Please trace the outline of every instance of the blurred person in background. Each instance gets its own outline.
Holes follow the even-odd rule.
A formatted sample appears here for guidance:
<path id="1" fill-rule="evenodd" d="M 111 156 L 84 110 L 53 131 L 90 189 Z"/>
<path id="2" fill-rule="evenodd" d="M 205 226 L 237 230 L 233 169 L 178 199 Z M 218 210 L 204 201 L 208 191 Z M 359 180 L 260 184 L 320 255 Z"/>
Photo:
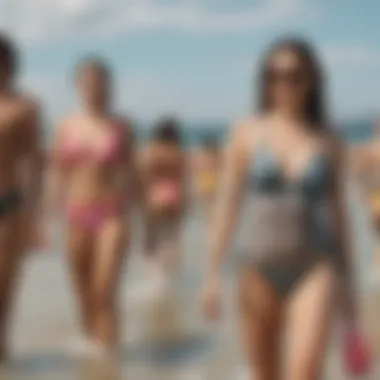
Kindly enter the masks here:
<path id="1" fill-rule="evenodd" d="M 140 181 L 143 191 L 142 201 L 143 205 L 144 243 L 144 253 L 148 272 L 159 281 L 167 279 L 166 274 L 175 274 L 179 267 L 181 244 L 181 231 L 186 195 L 185 187 L 186 177 L 186 153 L 182 146 L 179 122 L 175 118 L 165 117 L 158 121 L 154 129 L 151 141 L 142 149 L 140 160 Z"/>
<path id="2" fill-rule="evenodd" d="M 374 138 L 368 143 L 355 150 L 352 156 L 353 165 L 357 176 L 358 182 L 364 198 L 365 203 L 369 212 L 370 220 L 378 240 L 380 236 L 380 121 L 375 125 L 374 132 Z M 376 283 L 380 283 L 380 262 L 379 241 L 377 241 L 373 255 L 373 261 L 374 275 L 373 279 Z"/>
<path id="3" fill-rule="evenodd" d="M 220 152 L 220 148 L 216 139 L 211 137 L 208 137 L 203 140 L 200 148 L 195 154 L 194 160 L 195 172 L 194 178 L 196 182 L 196 189 L 198 197 L 207 214 L 207 216 L 210 220 L 212 210 L 214 205 L 214 202 L 218 187 L 218 177 L 220 166 L 220 160 L 221 156 Z"/>
<path id="4" fill-rule="evenodd" d="M 40 110 L 35 101 L 18 90 L 15 83 L 18 70 L 18 59 L 16 49 L 12 42 L 7 36 L 0 34 L 0 193 L 0 360 L 4 360 L 8 352 L 8 337 L 10 330 L 9 320 L 10 321 L 12 301 L 14 297 L 17 280 L 21 275 L 20 269 L 26 250 L 37 248 L 39 233 L 37 219 L 41 204 L 40 200 L 42 172 L 42 151 L 40 135 L 41 129 Z"/>
<path id="5" fill-rule="evenodd" d="M 252 380 L 315 380 L 320 378 L 332 314 L 339 289 L 341 293 L 342 314 L 347 335 L 352 336 L 356 329 L 356 308 L 352 276 L 348 224 L 344 202 L 344 179 L 345 151 L 329 128 L 324 102 L 325 85 L 318 60 L 312 49 L 304 40 L 281 40 L 270 49 L 262 67 L 259 98 L 260 104 L 259 115 L 237 123 L 228 142 L 220 194 L 218 198 L 214 225 L 211 234 L 209 258 L 203 296 L 204 311 L 210 319 L 218 318 L 221 310 L 221 271 L 224 257 L 232 236 L 242 201 L 249 216 L 250 236 L 249 247 L 242 257 L 239 289 L 240 321 Z M 286 350 L 281 350 L 281 336 L 286 333 Z"/>
<path id="6" fill-rule="evenodd" d="M 130 236 L 130 209 L 136 178 L 134 159 L 134 141 L 132 128 L 129 121 L 115 115 L 112 111 L 112 81 L 110 69 L 100 58 L 91 58 L 80 61 L 75 74 L 75 80 L 81 103 L 78 112 L 66 118 L 60 126 L 56 135 L 50 162 L 49 182 L 46 209 L 47 215 L 62 210 L 67 226 L 67 238 L 68 260 L 74 287 L 78 299 L 83 330 L 85 335 L 79 347 L 87 352 L 101 355 L 111 353 L 117 346 L 119 334 L 118 325 L 118 295 L 126 252 Z"/>

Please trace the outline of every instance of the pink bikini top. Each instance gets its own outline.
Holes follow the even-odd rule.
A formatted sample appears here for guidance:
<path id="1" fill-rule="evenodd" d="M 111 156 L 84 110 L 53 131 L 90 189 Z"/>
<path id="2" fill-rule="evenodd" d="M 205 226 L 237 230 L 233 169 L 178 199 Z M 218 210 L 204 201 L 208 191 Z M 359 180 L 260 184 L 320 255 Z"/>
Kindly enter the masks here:
<path id="1" fill-rule="evenodd" d="M 63 161 L 67 163 L 75 163 L 84 160 L 89 160 L 98 162 L 104 164 L 111 163 L 118 159 L 120 154 L 123 140 L 120 139 L 121 131 L 120 125 L 115 125 L 112 130 L 100 144 L 95 145 L 90 143 L 86 143 L 75 138 L 69 132 L 62 142 L 60 150 L 60 156 Z"/>

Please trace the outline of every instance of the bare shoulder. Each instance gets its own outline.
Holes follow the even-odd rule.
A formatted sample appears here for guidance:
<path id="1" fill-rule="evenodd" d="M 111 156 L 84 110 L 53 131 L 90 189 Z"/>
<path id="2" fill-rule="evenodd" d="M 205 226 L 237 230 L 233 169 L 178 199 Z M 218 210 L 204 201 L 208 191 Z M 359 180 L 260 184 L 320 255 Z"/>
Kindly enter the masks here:
<path id="1" fill-rule="evenodd" d="M 255 119 L 253 118 L 241 118 L 237 120 L 232 124 L 233 132 L 233 133 L 240 134 L 245 133 L 249 127 L 250 128 L 254 123 L 255 125 Z"/>
<path id="2" fill-rule="evenodd" d="M 40 111 L 40 104 L 38 100 L 34 97 L 30 95 L 26 94 L 18 94 L 16 95 L 14 103 L 16 112 L 20 117 L 27 118 L 38 115 Z"/>
<path id="3" fill-rule="evenodd" d="M 80 115 L 75 113 L 70 113 L 65 115 L 61 118 L 61 119 L 59 123 L 60 126 L 65 127 L 72 125 L 77 125 L 82 123 L 83 121 L 83 116 Z"/>
<path id="4" fill-rule="evenodd" d="M 260 139 L 260 137 L 265 129 L 265 125 L 268 122 L 263 118 L 259 116 L 252 116 L 247 118 L 241 119 L 235 122 L 233 126 L 232 133 L 233 138 L 236 144 L 240 145 L 244 145 L 244 146 L 253 142 Z"/>
<path id="5" fill-rule="evenodd" d="M 56 130 L 56 134 L 60 135 L 64 133 L 69 129 L 73 128 L 73 126 L 80 124 L 81 120 L 80 116 L 79 116 L 75 114 L 69 114 L 67 115 L 66 115 L 60 120 Z"/>

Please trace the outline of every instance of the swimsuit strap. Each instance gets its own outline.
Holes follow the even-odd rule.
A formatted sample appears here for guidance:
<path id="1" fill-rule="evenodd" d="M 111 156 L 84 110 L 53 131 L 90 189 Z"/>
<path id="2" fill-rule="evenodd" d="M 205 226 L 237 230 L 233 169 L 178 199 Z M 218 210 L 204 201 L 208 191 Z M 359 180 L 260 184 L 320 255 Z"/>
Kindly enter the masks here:
<path id="1" fill-rule="evenodd" d="M 268 165 L 274 167 L 278 170 L 278 163 L 269 145 L 270 145 L 268 141 L 268 136 L 265 131 L 261 129 L 260 134 L 258 140 L 256 144 L 254 144 L 253 151 L 253 161 L 259 161 L 258 166 L 264 165 L 264 166 Z M 256 163 L 253 164 L 256 166 Z"/>

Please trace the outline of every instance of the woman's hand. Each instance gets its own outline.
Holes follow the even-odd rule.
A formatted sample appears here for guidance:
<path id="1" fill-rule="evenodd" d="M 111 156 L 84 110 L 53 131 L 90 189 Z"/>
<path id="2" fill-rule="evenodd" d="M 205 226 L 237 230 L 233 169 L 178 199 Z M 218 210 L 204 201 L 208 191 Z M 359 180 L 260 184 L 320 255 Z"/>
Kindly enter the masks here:
<path id="1" fill-rule="evenodd" d="M 363 334 L 359 324 L 355 293 L 350 289 L 349 284 L 346 284 L 342 298 L 343 302 L 344 333 L 343 346 L 343 360 L 346 372 L 351 375 L 363 375 L 368 373 L 371 369 L 372 360 L 370 347 L 365 336 Z"/>
<path id="2" fill-rule="evenodd" d="M 219 319 L 221 314 L 221 292 L 220 279 L 217 275 L 212 275 L 207 278 L 204 285 L 202 296 L 202 304 L 203 312 L 206 318 L 212 321 L 215 321 Z"/>

